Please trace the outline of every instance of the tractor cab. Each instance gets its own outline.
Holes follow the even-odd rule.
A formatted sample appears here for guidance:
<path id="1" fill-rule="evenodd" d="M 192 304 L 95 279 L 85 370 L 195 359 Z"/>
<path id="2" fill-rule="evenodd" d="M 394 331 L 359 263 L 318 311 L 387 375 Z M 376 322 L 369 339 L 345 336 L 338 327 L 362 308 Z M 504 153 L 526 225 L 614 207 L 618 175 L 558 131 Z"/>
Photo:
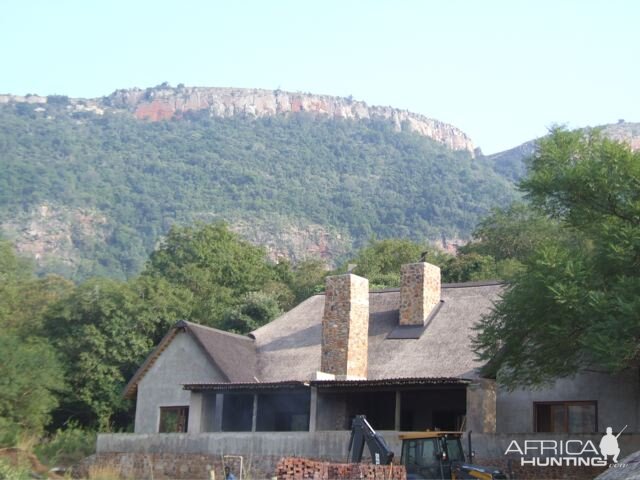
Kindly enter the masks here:
<path id="1" fill-rule="evenodd" d="M 441 431 L 410 432 L 402 435 L 402 450 L 401 463 L 405 466 L 407 474 L 407 480 L 444 479 L 507 479 L 506 475 L 498 469 L 490 467 L 483 467 L 466 463 L 461 440 L 462 432 Z"/>
<path id="2" fill-rule="evenodd" d="M 401 463 L 405 466 L 407 473 L 407 479 L 452 479 L 452 465 L 463 464 L 465 460 L 461 442 L 461 432 L 427 431 L 409 433 L 399 436 L 402 440 L 402 450 Z"/>

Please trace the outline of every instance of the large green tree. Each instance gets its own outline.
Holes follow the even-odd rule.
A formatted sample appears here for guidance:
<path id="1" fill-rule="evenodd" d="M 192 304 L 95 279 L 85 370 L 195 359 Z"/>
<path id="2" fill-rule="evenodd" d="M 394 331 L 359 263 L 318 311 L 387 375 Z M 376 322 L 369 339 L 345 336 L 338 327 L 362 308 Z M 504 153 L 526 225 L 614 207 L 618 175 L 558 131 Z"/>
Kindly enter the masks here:
<path id="1" fill-rule="evenodd" d="M 530 162 L 530 174 L 520 185 L 534 207 L 561 226 L 563 234 L 548 237 L 531 247 L 531 252 L 523 259 L 524 270 L 516 276 L 491 314 L 483 318 L 474 345 L 479 358 L 489 362 L 488 373 L 498 373 L 498 379 L 507 386 L 537 385 L 590 368 L 613 372 L 638 365 L 640 333 L 640 153 L 632 151 L 628 145 L 603 138 L 597 131 L 568 131 L 558 128 L 539 141 L 537 150 Z"/>
<path id="2" fill-rule="evenodd" d="M 43 339 L 33 337 L 25 339 L 14 334 L 1 332 L 0 337 L 0 446 L 14 445 L 21 434 L 40 434 L 49 422 L 52 410 L 58 405 L 58 394 L 65 391 L 65 381 L 62 366 L 54 349 Z"/>
<path id="3" fill-rule="evenodd" d="M 524 261 L 542 244 L 567 233 L 558 222 L 536 209 L 532 208 L 530 204 L 522 202 L 516 202 L 505 208 L 495 209 L 488 215 L 480 221 L 473 233 L 473 241 L 460 248 L 462 253 L 475 253 L 493 257 L 496 261 L 509 260 Z"/>
<path id="4" fill-rule="evenodd" d="M 445 263 L 448 256 L 426 245 L 407 239 L 392 238 L 381 240 L 371 240 L 368 245 L 359 250 L 356 255 L 343 266 L 342 270 L 346 269 L 349 263 L 356 265 L 352 273 L 368 278 L 372 287 L 392 287 L 399 286 L 400 278 L 400 269 L 403 264 L 419 262 L 424 257 L 428 262 L 438 265 Z"/>
<path id="5" fill-rule="evenodd" d="M 491 255 L 478 253 L 474 251 L 463 252 L 455 256 L 439 250 L 434 247 L 406 239 L 393 238 L 382 240 L 373 240 L 361 250 L 338 271 L 343 272 L 349 264 L 356 264 L 354 272 L 369 279 L 370 284 L 373 288 L 388 287 L 396 287 L 400 285 L 400 271 L 402 265 L 421 261 L 425 261 L 440 267 L 442 281 L 448 283 L 464 282 L 478 280 L 497 279 L 500 273 L 499 264 Z"/>
<path id="6" fill-rule="evenodd" d="M 45 326 L 48 335 L 62 356 L 67 370 L 66 377 L 71 389 L 62 401 L 60 417 L 71 416 L 80 419 L 83 423 L 96 425 L 104 430 L 111 427 L 114 415 L 120 414 L 126 423 L 131 405 L 122 398 L 123 387 L 161 337 L 176 321 L 189 317 L 192 294 L 185 289 L 178 288 L 161 279 L 141 278 L 127 283 L 106 279 L 95 279 L 84 282 L 69 295 L 52 306 L 47 313 Z"/>
<path id="7" fill-rule="evenodd" d="M 22 433 L 39 434 L 49 421 L 51 412 L 58 403 L 58 394 L 66 389 L 62 365 L 48 338 L 42 335 L 41 323 L 42 313 L 70 287 L 70 283 L 57 277 L 39 279 L 34 276 L 31 263 L 19 257 L 9 242 L 0 240 L 0 445 L 12 445 Z"/>
<path id="8" fill-rule="evenodd" d="M 293 296 L 286 282 L 287 272 L 268 260 L 264 249 L 253 245 L 241 238 L 223 223 L 207 224 L 200 223 L 194 226 L 172 227 L 160 247 L 151 255 L 143 276 L 149 278 L 161 278 L 173 285 L 187 290 L 194 296 L 189 319 L 195 322 L 220 327 L 228 320 L 231 309 L 236 312 L 240 310 L 250 310 L 254 300 L 248 293 L 261 291 L 265 295 L 271 296 L 283 308 L 290 306 Z M 240 322 L 233 328 L 237 330 L 242 323 L 248 327 L 250 323 Z M 268 316 L 261 319 L 260 324 L 272 319 Z M 267 308 L 271 312 L 279 311 Z M 239 329 L 244 333 L 249 330 Z"/>

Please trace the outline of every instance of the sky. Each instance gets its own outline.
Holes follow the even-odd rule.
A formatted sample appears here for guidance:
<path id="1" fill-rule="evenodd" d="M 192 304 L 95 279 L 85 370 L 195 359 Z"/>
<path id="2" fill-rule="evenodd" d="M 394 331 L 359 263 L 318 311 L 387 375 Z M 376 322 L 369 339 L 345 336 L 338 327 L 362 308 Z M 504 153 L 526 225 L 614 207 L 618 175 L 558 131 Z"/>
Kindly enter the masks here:
<path id="1" fill-rule="evenodd" d="M 2 0 L 0 15 L 0 93 L 100 97 L 120 88 L 151 87 L 166 81 L 172 85 L 261 88 L 355 97 L 371 105 L 391 105 L 449 123 L 465 131 L 485 154 L 505 150 L 542 135 L 555 123 L 574 128 L 626 121 L 640 121 L 640 2 L 636 0 L 508 0 L 338 0 L 173 1 L 151 0 Z"/>

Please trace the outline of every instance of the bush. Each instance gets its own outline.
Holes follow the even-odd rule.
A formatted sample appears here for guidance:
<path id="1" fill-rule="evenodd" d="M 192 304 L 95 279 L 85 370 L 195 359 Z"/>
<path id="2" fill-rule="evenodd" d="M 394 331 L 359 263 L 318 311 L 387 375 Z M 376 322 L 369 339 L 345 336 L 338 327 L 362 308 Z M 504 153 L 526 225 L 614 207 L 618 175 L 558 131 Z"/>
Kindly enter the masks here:
<path id="1" fill-rule="evenodd" d="M 50 465 L 55 465 L 70 466 L 77 463 L 84 458 L 95 453 L 96 432 L 87 430 L 80 428 L 76 423 L 70 423 L 65 430 L 58 429 L 55 434 L 43 442 L 35 448 L 35 453 L 43 463 Z"/>
<path id="2" fill-rule="evenodd" d="M 0 480 L 28 480 L 32 478 L 28 469 L 24 468 L 20 466 L 13 466 L 4 460 L 0 459 Z"/>
<path id="3" fill-rule="evenodd" d="M 21 432 L 18 424 L 8 419 L 0 417 L 0 448 L 7 447 L 11 447 L 16 445 Z"/>

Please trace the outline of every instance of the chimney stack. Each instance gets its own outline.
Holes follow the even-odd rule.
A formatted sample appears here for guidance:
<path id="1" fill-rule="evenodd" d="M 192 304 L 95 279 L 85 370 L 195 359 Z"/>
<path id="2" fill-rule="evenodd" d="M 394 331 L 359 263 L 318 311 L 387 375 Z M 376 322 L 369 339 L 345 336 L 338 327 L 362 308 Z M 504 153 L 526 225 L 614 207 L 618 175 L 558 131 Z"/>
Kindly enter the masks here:
<path id="1" fill-rule="evenodd" d="M 441 298 L 441 291 L 440 268 L 434 265 L 424 262 L 401 265 L 401 284 L 400 295 L 401 299 L 400 312 L 400 325 L 423 325 L 431 312 L 439 303 Z"/>
<path id="2" fill-rule="evenodd" d="M 318 377 L 342 379 L 365 379 L 367 375 L 369 309 L 369 284 L 367 279 L 353 274 L 326 277 L 325 305 L 322 326 L 322 343 L 321 372 L 317 372 Z"/>

